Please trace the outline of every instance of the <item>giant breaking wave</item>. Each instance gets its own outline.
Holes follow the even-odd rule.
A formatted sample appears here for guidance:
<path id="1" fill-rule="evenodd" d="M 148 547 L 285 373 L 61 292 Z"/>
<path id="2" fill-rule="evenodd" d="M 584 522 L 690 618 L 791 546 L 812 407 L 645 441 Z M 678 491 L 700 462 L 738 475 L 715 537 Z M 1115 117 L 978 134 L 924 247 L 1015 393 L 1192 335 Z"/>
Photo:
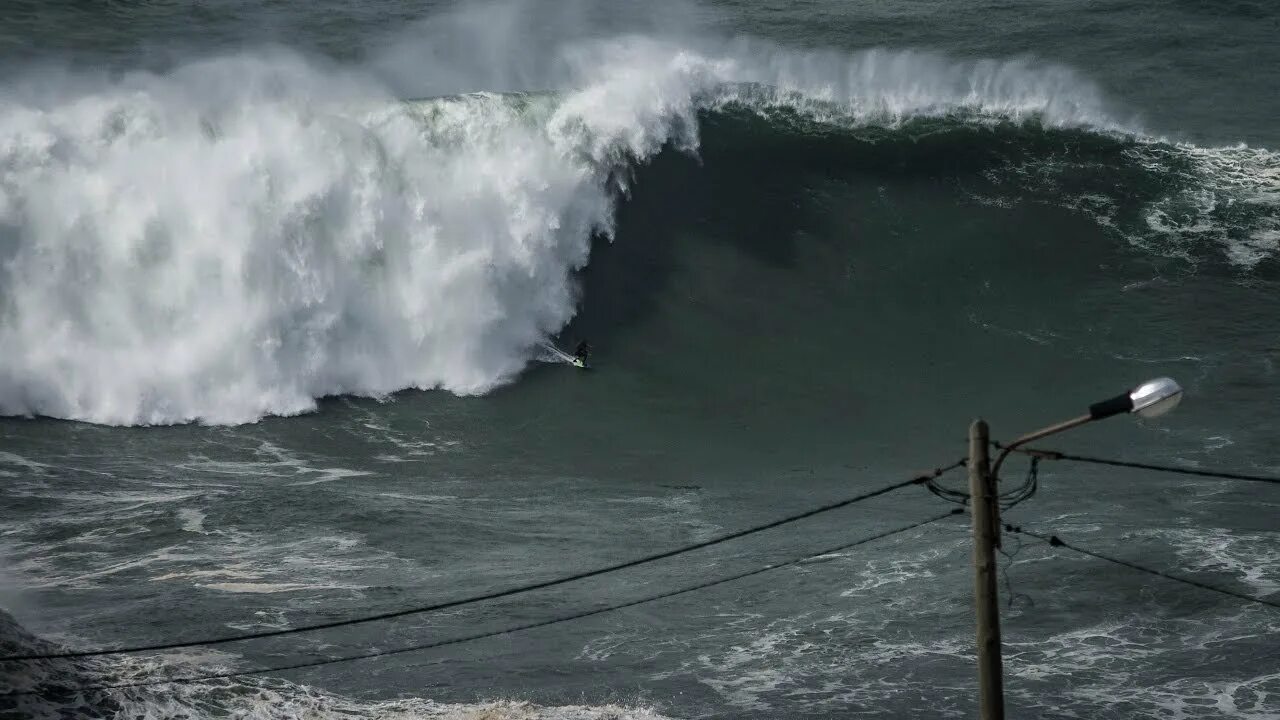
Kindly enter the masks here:
<path id="1" fill-rule="evenodd" d="M 1023 61 L 962 62 L 916 52 L 799 53 L 752 41 L 695 44 L 633 35 L 559 43 L 535 92 L 474 93 L 405 102 L 401 88 L 372 68 L 344 68 L 277 48 L 210 58 L 153 74 L 30 73 L 0 90 L 0 414 L 43 415 L 112 424 L 237 423 L 307 411 L 326 394 L 381 396 L 406 388 L 439 388 L 462 394 L 484 393 L 518 374 L 541 342 L 566 326 L 579 302 L 573 274 L 587 263 L 592 237 L 611 236 L 615 201 L 626 189 L 629 168 L 669 146 L 696 153 L 699 113 L 732 104 L 766 111 L 784 106 L 823 121 L 892 127 L 921 117 L 956 117 L 1133 135 L 1139 131 L 1113 118 L 1096 87 L 1066 68 Z"/>

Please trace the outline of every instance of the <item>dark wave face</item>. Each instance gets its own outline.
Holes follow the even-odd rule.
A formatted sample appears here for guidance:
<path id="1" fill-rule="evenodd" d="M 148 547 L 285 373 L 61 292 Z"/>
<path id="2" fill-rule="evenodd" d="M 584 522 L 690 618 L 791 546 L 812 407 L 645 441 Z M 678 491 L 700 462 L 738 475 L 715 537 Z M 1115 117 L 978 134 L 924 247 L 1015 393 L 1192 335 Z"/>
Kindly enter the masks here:
<path id="1" fill-rule="evenodd" d="M 725 113 L 708 119 L 705 146 L 719 142 L 712 135 L 724 132 L 724 142 L 750 146 L 785 143 L 799 162 L 892 178 L 931 177 L 949 181 L 972 201 L 1006 207 L 1022 203 L 1071 209 L 1090 217 L 1118 239 L 1162 256 L 1227 262 L 1246 272 L 1271 256 L 1280 238 L 1280 209 L 1275 178 L 1280 171 L 1280 157 L 1274 151 L 1244 146 L 1204 148 L 1128 132 L 1046 126 L 1038 117 L 1022 121 L 961 110 L 938 117 L 913 118 L 890 126 L 860 124 L 856 118 L 841 117 L 839 107 L 761 108 L 735 103 L 725 108 Z"/>

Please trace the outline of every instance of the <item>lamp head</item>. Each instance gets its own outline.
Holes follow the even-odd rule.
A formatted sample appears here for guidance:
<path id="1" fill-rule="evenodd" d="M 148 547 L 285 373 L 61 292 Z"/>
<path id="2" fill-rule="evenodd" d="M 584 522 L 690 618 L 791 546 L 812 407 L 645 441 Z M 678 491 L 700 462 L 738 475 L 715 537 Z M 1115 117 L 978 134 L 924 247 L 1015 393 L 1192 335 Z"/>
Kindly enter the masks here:
<path id="1" fill-rule="evenodd" d="M 1132 412 L 1146 418 L 1153 418 L 1163 415 L 1172 410 L 1178 405 L 1182 397 L 1183 390 L 1172 378 L 1162 377 L 1144 383 L 1131 391 L 1128 396 L 1132 404 Z"/>
<path id="2" fill-rule="evenodd" d="M 1148 381 L 1128 392 L 1090 406 L 1089 418 L 1094 421 L 1123 413 L 1135 413 L 1146 418 L 1158 417 L 1173 409 L 1180 402 L 1183 390 L 1172 378 L 1163 377 Z"/>

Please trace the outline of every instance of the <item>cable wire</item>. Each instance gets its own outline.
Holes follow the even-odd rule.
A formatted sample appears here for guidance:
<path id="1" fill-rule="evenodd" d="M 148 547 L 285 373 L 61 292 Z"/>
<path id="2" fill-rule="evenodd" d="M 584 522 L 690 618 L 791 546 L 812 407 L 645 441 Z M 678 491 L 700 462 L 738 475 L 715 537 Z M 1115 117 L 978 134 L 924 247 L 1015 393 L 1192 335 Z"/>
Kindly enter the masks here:
<path id="1" fill-rule="evenodd" d="M 1112 557 L 1065 542 L 1056 535 L 1047 535 L 1025 529 L 1020 526 L 1005 524 L 1005 531 L 1024 534 L 1038 539 L 1054 547 L 1062 547 L 1076 552 L 1138 571 L 1254 603 L 1280 608 L 1280 602 L 1266 599 L 1211 585 L 1198 581 L 1174 575 L 1121 559 Z"/>
<path id="2" fill-rule="evenodd" d="M 1033 456 L 1026 476 L 1022 484 L 1008 491 L 1001 493 L 998 497 L 1001 509 L 1006 511 L 1034 496 L 1038 489 L 1039 467 L 1039 458 Z"/>
<path id="3" fill-rule="evenodd" d="M 1059 460 L 1148 470 L 1160 472 L 1215 478 L 1280 484 L 1280 477 L 1210 470 L 1199 470 L 1181 467 L 1075 455 L 1055 451 L 1029 448 L 1015 448 L 1013 451 L 1048 460 Z M 997 442 L 993 442 L 995 447 L 1003 449 L 1005 447 Z"/>
<path id="4" fill-rule="evenodd" d="M 1020 598 L 1026 601 L 1030 606 L 1035 607 L 1034 599 L 1028 594 L 1014 591 L 1011 580 L 1009 570 L 1014 563 L 1017 555 L 1025 548 L 1021 537 L 1015 537 L 1019 545 L 1011 552 L 1007 551 L 997 543 L 996 550 L 1009 561 L 999 565 L 1002 573 L 1005 585 L 1009 609 L 1014 608 L 1015 600 Z"/>
<path id="5" fill-rule="evenodd" d="M 560 616 L 536 622 L 440 641 L 360 654 L 257 669 L 114 684 L 93 685 L 69 688 L 56 688 L 0 693 L 0 697 L 10 697 L 42 694 L 50 690 L 69 692 L 85 692 L 139 687 L 176 683 L 192 683 L 309 668 L 408 653 L 464 643 L 547 626 L 636 606 L 708 588 L 797 564 L 813 558 L 835 553 L 918 528 L 963 513 L 963 509 L 957 508 L 917 522 L 878 533 L 855 541 L 784 561 L 770 564 L 748 571 L 626 602 Z"/>
<path id="6" fill-rule="evenodd" d="M 999 493 L 997 499 L 1002 510 L 1008 510 L 1034 496 L 1038 490 L 1039 466 L 1039 457 L 1033 457 L 1027 474 L 1023 481 L 1017 486 Z M 926 481 L 925 486 L 928 491 L 943 500 L 964 506 L 968 505 L 971 499 L 971 495 L 967 490 L 948 488 L 938 482 L 936 477 Z"/>
<path id="7" fill-rule="evenodd" d="M 289 635 L 374 622 L 454 608 L 485 601 L 498 599 L 590 578 L 673 557 L 740 538 L 865 501 L 916 484 L 924 484 L 964 464 L 963 460 L 881 488 L 763 524 L 721 535 L 705 541 L 584 572 L 460 599 L 366 616 L 290 628 L 220 637 L 92 650 L 0 656 L 0 662 L 30 661 L 63 658 L 78 658 L 215 645 Z"/>

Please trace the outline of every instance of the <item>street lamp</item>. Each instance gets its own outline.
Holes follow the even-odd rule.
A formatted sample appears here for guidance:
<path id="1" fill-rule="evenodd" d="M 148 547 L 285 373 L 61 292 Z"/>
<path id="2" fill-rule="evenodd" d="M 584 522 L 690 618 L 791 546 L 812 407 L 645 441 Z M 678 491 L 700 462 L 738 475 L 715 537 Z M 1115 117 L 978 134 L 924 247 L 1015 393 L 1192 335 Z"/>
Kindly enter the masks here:
<path id="1" fill-rule="evenodd" d="M 977 640 L 981 716 L 983 720 L 1004 720 L 1001 648 L 994 550 L 997 544 L 999 496 L 995 483 L 1001 466 L 1010 453 L 1027 443 L 1095 421 L 1125 413 L 1133 413 L 1151 419 L 1171 411 L 1181 401 L 1182 389 L 1173 379 L 1162 377 L 1147 382 L 1127 392 L 1091 405 L 1087 414 L 1022 436 L 1003 447 L 993 466 L 988 470 L 988 426 L 983 420 L 975 420 L 970 429 L 969 473 L 971 510 L 973 519 Z"/>
<path id="2" fill-rule="evenodd" d="M 1183 391 L 1176 381 L 1166 376 L 1148 381 L 1127 392 L 1091 405 L 1087 414 L 1023 435 L 1005 446 L 992 467 L 990 475 L 998 480 L 1000 467 L 1011 452 L 1030 442 L 1095 421 L 1126 413 L 1132 413 L 1147 418 L 1159 417 L 1174 409 L 1180 402 Z"/>

